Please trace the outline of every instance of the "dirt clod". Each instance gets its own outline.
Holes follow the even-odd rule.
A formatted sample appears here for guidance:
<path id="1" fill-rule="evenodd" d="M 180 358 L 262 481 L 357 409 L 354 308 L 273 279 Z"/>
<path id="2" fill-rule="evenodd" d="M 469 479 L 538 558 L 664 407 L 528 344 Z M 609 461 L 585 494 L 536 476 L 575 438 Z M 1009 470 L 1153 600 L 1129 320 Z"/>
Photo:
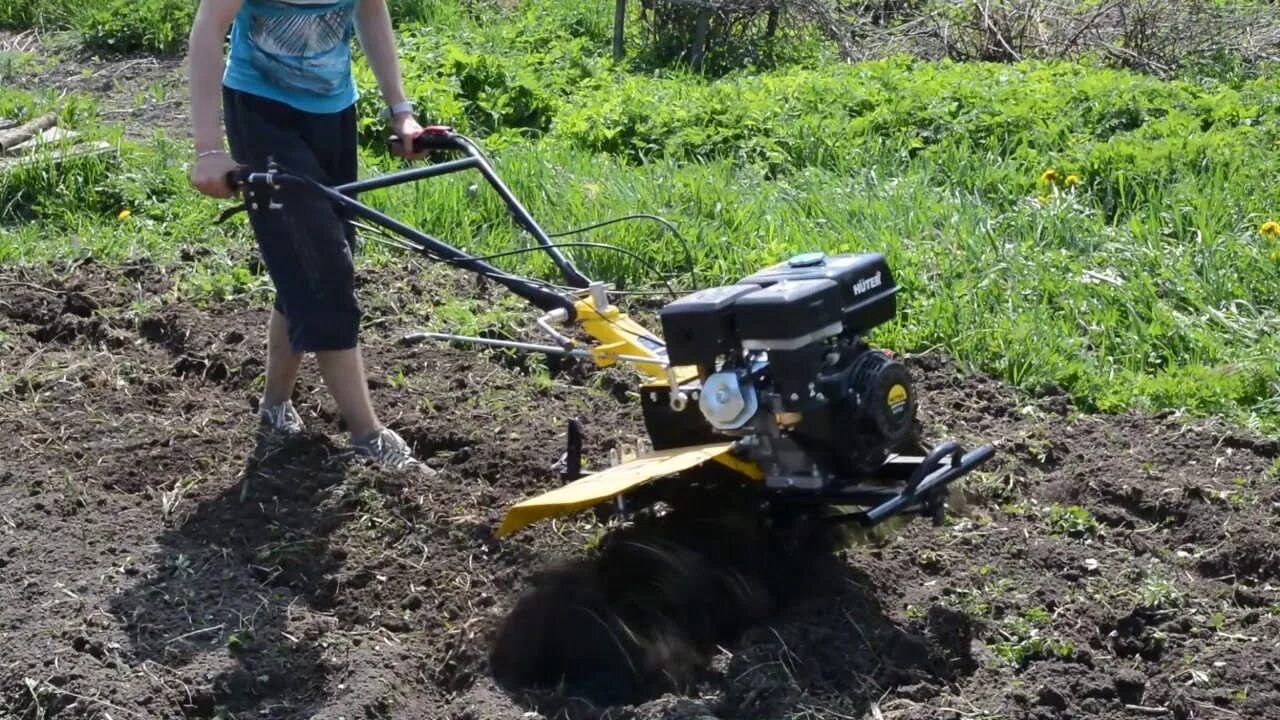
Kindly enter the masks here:
<path id="1" fill-rule="evenodd" d="M 1147 678 L 1141 673 L 1135 670 L 1126 670 L 1117 673 L 1114 679 L 1115 690 L 1121 701 L 1130 705 L 1142 705 L 1143 696 Z"/>

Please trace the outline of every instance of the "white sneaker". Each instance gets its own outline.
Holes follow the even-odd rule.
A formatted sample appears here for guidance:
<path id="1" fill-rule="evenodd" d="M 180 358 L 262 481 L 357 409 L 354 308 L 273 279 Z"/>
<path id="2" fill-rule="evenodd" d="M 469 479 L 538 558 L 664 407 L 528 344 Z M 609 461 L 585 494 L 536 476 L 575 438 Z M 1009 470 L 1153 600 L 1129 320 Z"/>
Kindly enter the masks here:
<path id="1" fill-rule="evenodd" d="M 305 432 L 304 423 L 289 400 L 277 405 L 260 405 L 259 414 L 260 423 L 275 432 L 285 436 L 295 436 Z"/>
<path id="2" fill-rule="evenodd" d="M 357 440 L 353 439 L 352 446 L 357 452 L 370 458 L 382 465 L 398 470 L 414 470 L 429 478 L 435 477 L 438 473 L 414 457 L 406 442 L 396 432 L 384 427 L 367 438 Z"/>

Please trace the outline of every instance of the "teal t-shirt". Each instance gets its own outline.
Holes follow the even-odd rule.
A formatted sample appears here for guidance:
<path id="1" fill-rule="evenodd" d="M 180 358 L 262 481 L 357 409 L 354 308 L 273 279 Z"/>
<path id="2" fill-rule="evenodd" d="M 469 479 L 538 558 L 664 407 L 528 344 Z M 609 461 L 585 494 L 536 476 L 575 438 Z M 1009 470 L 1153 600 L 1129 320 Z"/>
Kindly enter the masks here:
<path id="1" fill-rule="evenodd" d="M 223 82 L 230 88 L 272 99 L 310 113 L 334 113 L 345 109 L 357 100 L 357 95 L 351 63 L 351 40 L 354 35 L 354 16 L 357 0 L 245 0 L 232 25 L 230 51 Z"/>

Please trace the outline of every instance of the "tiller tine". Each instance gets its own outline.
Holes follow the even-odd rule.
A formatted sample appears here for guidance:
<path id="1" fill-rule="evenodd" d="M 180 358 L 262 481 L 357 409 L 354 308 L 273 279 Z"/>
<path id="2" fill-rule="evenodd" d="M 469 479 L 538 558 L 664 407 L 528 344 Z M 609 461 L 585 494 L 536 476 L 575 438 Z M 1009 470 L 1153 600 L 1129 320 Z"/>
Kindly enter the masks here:
<path id="1" fill-rule="evenodd" d="M 564 481 L 569 482 L 580 479 L 582 475 L 581 470 L 583 443 L 582 423 L 579 419 L 572 419 L 567 423 L 566 436 L 566 451 L 552 468 L 559 473 Z"/>

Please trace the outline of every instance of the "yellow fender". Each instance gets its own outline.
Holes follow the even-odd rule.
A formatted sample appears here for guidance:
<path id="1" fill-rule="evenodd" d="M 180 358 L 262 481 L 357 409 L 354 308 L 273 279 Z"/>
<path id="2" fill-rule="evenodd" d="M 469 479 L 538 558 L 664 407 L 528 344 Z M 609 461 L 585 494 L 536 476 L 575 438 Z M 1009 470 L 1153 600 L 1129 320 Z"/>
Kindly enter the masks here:
<path id="1" fill-rule="evenodd" d="M 730 443 L 717 444 L 664 450 L 646 453 L 631 461 L 583 477 L 575 481 L 512 506 L 508 511 L 497 532 L 498 537 L 505 537 L 531 524 L 547 519 L 566 515 L 611 499 L 653 480 L 685 471 L 711 461 L 719 462 L 751 479 L 759 481 L 764 475 L 755 464 L 739 460 L 730 453 Z"/>

